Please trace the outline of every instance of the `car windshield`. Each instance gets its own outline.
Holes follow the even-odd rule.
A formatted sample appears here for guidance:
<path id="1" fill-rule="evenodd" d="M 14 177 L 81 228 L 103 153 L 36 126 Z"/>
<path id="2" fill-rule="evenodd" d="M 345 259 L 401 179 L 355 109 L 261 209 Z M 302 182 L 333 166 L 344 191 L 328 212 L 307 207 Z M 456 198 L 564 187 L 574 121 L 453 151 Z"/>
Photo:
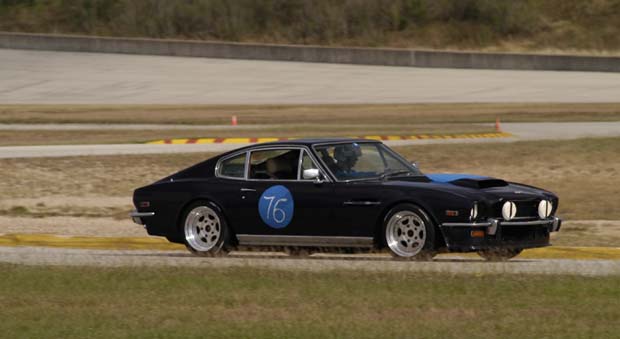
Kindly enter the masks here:
<path id="1" fill-rule="evenodd" d="M 379 143 L 351 143 L 317 146 L 315 149 L 321 159 L 338 181 L 366 179 L 384 177 L 388 177 L 391 175 L 422 175 L 422 173 L 384 145 Z"/>

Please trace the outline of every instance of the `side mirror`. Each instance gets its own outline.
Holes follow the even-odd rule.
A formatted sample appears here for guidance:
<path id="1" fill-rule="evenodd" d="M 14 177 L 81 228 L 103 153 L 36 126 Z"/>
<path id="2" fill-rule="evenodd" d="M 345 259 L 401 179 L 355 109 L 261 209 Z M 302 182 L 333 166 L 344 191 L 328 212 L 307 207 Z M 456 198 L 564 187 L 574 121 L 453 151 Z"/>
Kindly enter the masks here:
<path id="1" fill-rule="evenodd" d="M 414 168 L 419 169 L 419 165 L 417 161 L 413 161 L 411 164 Z"/>
<path id="2" fill-rule="evenodd" d="M 321 183 L 322 182 L 320 170 L 318 169 L 307 169 L 303 171 L 302 175 L 304 180 L 313 180 L 317 183 Z"/>

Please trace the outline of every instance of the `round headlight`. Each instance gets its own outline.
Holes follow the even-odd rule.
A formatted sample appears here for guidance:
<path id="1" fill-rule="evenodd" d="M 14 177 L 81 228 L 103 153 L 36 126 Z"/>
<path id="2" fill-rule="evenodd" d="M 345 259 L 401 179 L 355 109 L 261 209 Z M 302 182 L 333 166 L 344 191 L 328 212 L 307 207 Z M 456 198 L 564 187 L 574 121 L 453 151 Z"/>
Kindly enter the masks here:
<path id="1" fill-rule="evenodd" d="M 503 204 L 502 211 L 502 215 L 504 220 L 508 221 L 512 219 L 516 216 L 517 210 L 516 204 L 512 201 L 508 201 Z"/>
<path id="2" fill-rule="evenodd" d="M 538 214 L 541 219 L 544 219 L 549 217 L 553 208 L 552 202 L 548 200 L 542 200 L 538 205 Z"/>
<path id="3" fill-rule="evenodd" d="M 475 220 L 477 218 L 478 214 L 478 204 L 476 203 L 475 202 L 471 210 L 470 211 L 470 220 Z"/>

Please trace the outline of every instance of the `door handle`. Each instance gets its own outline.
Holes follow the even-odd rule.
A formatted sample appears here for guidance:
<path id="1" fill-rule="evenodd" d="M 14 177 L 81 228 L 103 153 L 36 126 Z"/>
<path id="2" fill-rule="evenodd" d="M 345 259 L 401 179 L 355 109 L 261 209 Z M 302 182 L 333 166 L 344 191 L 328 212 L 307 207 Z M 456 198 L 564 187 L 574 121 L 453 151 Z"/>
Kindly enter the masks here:
<path id="1" fill-rule="evenodd" d="M 374 206 L 379 205 L 382 203 L 379 201 L 345 201 L 343 204 L 343 205 L 348 206 Z"/>
<path id="2" fill-rule="evenodd" d="M 243 192 L 256 192 L 256 189 L 250 188 L 241 188 L 240 191 Z"/>

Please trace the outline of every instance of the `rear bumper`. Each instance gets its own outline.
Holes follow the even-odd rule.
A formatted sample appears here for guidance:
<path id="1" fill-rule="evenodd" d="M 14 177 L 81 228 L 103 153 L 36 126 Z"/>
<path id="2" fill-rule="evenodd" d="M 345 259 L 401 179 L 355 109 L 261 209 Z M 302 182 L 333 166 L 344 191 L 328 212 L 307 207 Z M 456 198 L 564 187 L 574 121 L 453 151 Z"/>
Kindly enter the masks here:
<path id="1" fill-rule="evenodd" d="M 131 212 L 130 212 L 129 216 L 132 218 L 133 222 L 139 225 L 145 225 L 146 223 L 145 218 L 152 217 L 155 215 L 155 212 L 139 212 L 135 210 Z"/>
<path id="2" fill-rule="evenodd" d="M 556 232 L 560 230 L 562 221 L 560 218 L 554 217 L 546 219 L 529 221 L 503 221 L 495 219 L 490 219 L 484 222 L 466 223 L 445 223 L 441 225 L 441 230 L 447 245 L 450 250 L 464 251 L 473 251 L 492 248 L 513 248 L 517 249 L 541 247 L 548 246 L 551 232 Z"/>

